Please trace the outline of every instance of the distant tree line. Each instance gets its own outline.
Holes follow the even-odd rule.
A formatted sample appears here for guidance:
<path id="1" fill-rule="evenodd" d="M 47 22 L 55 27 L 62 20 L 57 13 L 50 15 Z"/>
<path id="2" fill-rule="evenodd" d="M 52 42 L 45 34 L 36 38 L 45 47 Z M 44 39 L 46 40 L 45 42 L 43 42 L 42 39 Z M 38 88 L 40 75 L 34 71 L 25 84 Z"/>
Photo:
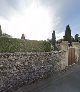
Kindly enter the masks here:
<path id="1" fill-rule="evenodd" d="M 17 39 L 12 38 L 12 36 L 2 32 L 1 25 L 0 26 L 0 42 L 1 46 L 0 44 L 1 48 L 0 46 L 0 52 L 6 52 L 10 51 L 8 52 L 22 51 L 43 51 L 47 52 L 52 50 L 50 49 L 54 50 L 58 50 L 57 46 L 56 45 L 57 42 L 68 41 L 70 47 L 72 44 L 72 42 L 79 42 L 80 40 L 79 34 L 75 34 L 75 36 L 74 38 L 71 34 L 71 29 L 69 25 L 66 26 L 65 35 L 64 34 L 63 39 L 58 39 L 60 40 L 56 41 L 55 29 L 54 31 L 53 29 L 52 38 L 47 40 L 48 41 L 44 40 L 46 41 L 33 41 L 27 40 L 26 41 L 25 36 L 26 35 L 22 34 L 21 39 L 23 40 Z M 11 39 L 8 39 L 9 38 Z"/>
<path id="2" fill-rule="evenodd" d="M 1 25 L 0 26 L 0 37 L 3 37 L 12 38 L 12 36 L 8 34 L 2 32 Z"/>
<path id="3" fill-rule="evenodd" d="M 80 42 L 80 39 L 79 34 L 75 34 L 75 36 L 74 38 L 71 34 L 71 29 L 69 25 L 66 26 L 65 35 L 64 34 L 63 39 L 60 39 L 56 41 L 55 29 L 52 34 L 52 38 L 51 39 L 47 39 L 51 44 L 55 51 L 56 49 L 57 51 L 56 43 L 61 43 L 63 41 L 68 41 L 70 47 L 71 45 L 72 47 L 72 42 Z"/>

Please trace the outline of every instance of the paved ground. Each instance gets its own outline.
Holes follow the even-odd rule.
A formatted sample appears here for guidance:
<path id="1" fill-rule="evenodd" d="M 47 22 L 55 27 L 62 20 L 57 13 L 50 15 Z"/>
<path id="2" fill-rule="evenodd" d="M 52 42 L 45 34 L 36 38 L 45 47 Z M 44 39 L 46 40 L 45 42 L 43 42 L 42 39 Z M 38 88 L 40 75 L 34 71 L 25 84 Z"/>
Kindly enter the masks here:
<path id="1" fill-rule="evenodd" d="M 80 92 L 80 65 L 74 65 L 74 66 L 70 68 L 65 72 L 63 72 L 59 74 L 55 74 L 55 76 L 53 76 L 50 78 L 40 81 L 39 82 L 29 86 L 25 86 L 16 91 L 17 92 Z"/>

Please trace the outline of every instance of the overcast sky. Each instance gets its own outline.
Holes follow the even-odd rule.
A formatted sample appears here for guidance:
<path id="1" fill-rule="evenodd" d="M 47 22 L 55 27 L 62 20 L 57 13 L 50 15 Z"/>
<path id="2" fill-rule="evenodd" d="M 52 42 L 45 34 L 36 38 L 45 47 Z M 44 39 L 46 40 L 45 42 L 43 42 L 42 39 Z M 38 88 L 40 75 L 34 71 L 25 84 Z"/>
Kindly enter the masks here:
<path id="1" fill-rule="evenodd" d="M 72 35 L 76 34 L 76 33 L 80 34 L 80 10 L 79 12 L 80 6 L 80 0 L 0 0 L 0 24 L 4 33 L 7 33 L 11 35 L 15 38 L 20 38 L 23 33 L 25 34 L 26 38 L 27 39 L 40 40 L 44 40 L 48 38 L 51 38 L 52 31 L 55 30 L 56 32 L 57 39 L 62 38 L 64 34 L 65 29 L 67 24 L 69 24 L 72 30 Z"/>

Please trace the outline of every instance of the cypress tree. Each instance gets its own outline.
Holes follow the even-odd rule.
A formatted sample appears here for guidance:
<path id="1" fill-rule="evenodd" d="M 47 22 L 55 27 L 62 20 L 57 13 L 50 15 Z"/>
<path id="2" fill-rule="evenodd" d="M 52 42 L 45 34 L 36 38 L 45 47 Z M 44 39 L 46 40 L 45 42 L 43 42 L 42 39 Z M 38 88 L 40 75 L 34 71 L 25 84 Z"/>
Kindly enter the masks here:
<path id="1" fill-rule="evenodd" d="M 69 25 L 67 25 L 66 28 L 65 32 L 64 41 L 69 41 L 67 42 L 71 43 L 71 30 Z"/>
<path id="2" fill-rule="evenodd" d="M 0 38 L 2 35 L 1 24 L 0 27 Z"/>
<path id="3" fill-rule="evenodd" d="M 52 36 L 52 44 L 54 47 L 54 51 L 55 49 L 55 41 L 56 43 L 55 31 L 53 31 Z"/>

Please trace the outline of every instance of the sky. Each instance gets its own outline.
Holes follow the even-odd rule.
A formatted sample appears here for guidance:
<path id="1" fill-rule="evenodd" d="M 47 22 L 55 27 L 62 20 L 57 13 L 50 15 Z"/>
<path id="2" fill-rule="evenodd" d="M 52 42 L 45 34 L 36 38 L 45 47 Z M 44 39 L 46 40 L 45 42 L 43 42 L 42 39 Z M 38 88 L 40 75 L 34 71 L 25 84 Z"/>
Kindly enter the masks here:
<path id="1" fill-rule="evenodd" d="M 72 31 L 72 35 L 74 36 L 76 34 L 80 34 L 80 20 L 79 22 L 80 16 L 80 10 L 79 12 L 80 6 L 80 0 L 0 0 L 0 24 L 2 28 L 3 33 L 6 33 L 10 35 L 14 38 L 21 38 L 21 35 L 24 34 L 25 34 L 26 39 L 35 40 L 45 40 L 52 37 L 52 33 L 54 29 L 56 33 L 56 38 L 59 39 L 63 38 L 66 27 L 69 24 Z"/>

